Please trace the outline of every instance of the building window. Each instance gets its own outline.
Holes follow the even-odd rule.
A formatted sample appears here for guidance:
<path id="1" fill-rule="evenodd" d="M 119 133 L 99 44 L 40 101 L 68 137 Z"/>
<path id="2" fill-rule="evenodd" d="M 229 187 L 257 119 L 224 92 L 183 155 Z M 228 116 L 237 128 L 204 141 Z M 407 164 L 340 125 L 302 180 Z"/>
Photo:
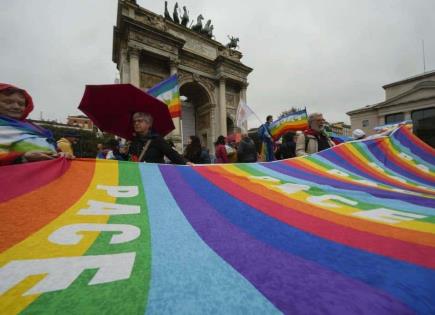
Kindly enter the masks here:
<path id="1" fill-rule="evenodd" d="M 362 127 L 369 127 L 369 120 L 363 120 L 362 123 Z"/>
<path id="2" fill-rule="evenodd" d="M 411 114 L 412 119 L 413 123 L 417 123 L 421 120 L 432 117 L 435 117 L 435 107 L 431 107 L 431 108 L 422 109 L 413 111 Z"/>
<path id="3" fill-rule="evenodd" d="M 430 107 L 432 108 L 427 108 L 413 111 L 411 114 L 413 125 L 414 134 L 416 135 L 425 142 L 431 146 L 435 148 L 435 107 Z"/>
<path id="4" fill-rule="evenodd" d="M 402 112 L 403 113 L 398 113 L 387 115 L 385 117 L 385 124 L 391 124 L 398 123 L 404 121 L 404 113 Z"/>

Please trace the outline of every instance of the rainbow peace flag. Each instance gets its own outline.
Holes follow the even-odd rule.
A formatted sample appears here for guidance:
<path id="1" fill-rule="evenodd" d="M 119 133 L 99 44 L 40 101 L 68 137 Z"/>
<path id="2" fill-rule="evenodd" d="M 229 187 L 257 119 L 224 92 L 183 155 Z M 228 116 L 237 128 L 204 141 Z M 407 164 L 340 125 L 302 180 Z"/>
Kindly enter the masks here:
<path id="1" fill-rule="evenodd" d="M 308 128 L 308 119 L 306 109 L 300 111 L 289 114 L 277 120 L 272 122 L 269 128 L 272 136 L 274 140 L 277 140 L 283 136 L 286 132 L 293 131 L 304 130 Z"/>
<path id="2" fill-rule="evenodd" d="M 268 163 L 187 166 L 144 164 L 106 160 L 59 160 L 2 167 L 0 173 L 0 314 L 53 314 L 216 314 L 435 314 L 435 152 L 403 127 L 388 137 L 373 140 L 349 142 L 311 156 Z"/>
<path id="3" fill-rule="evenodd" d="M 153 87 L 146 92 L 167 104 L 172 118 L 181 117 L 181 104 L 179 92 L 178 80 L 176 75 L 172 75 L 167 79 L 159 83 Z"/>
<path id="4" fill-rule="evenodd" d="M 3 165 L 12 164 L 17 160 L 21 159 L 25 152 L 33 151 L 37 151 L 51 153 L 56 153 L 56 148 L 57 146 L 52 134 L 51 131 L 42 128 L 30 122 L 17 120 L 12 118 L 0 115 L 0 134 L 2 135 L 0 138 L 0 166 Z"/>
<path id="5" fill-rule="evenodd" d="M 327 132 L 327 133 L 330 138 L 335 144 L 339 144 L 344 142 L 356 140 L 351 137 L 340 135 L 337 134 L 332 132 Z"/>

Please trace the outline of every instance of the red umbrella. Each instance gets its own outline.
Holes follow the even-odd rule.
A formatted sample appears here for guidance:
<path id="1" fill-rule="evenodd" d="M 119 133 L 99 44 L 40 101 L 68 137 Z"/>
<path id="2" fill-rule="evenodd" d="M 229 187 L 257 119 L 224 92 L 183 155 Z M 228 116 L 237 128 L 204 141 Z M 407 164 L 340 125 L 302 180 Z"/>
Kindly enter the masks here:
<path id="1" fill-rule="evenodd" d="M 161 101 L 130 84 L 111 84 L 109 85 L 87 85 L 79 107 L 95 124 L 101 130 L 107 132 L 112 133 L 126 139 L 130 139 L 133 137 L 132 116 L 134 112 L 142 112 L 150 114 L 154 120 L 152 129 L 163 137 L 175 128 L 167 105 Z"/>

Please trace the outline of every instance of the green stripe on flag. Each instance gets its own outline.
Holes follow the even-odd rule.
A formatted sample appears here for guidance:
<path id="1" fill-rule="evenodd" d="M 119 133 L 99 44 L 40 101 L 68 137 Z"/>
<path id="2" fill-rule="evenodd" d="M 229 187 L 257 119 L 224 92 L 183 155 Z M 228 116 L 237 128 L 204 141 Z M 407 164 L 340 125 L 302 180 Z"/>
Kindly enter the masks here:
<path id="1" fill-rule="evenodd" d="M 118 198 L 116 203 L 139 205 L 142 211 L 138 214 L 118 215 L 111 216 L 108 223 L 117 224 L 129 224 L 138 227 L 141 231 L 140 237 L 132 241 L 119 244 L 109 244 L 110 240 L 114 233 L 103 231 L 85 255 L 103 255 L 130 252 L 136 252 L 134 267 L 129 279 L 94 285 L 88 285 L 97 270 L 85 270 L 72 285 L 62 291 L 42 294 L 38 299 L 21 313 L 28 314 L 144 314 L 146 307 L 150 283 L 151 267 L 151 249 L 149 219 L 138 164 L 129 162 L 119 162 L 119 186 L 138 186 L 139 192 L 138 196 L 129 198 Z"/>

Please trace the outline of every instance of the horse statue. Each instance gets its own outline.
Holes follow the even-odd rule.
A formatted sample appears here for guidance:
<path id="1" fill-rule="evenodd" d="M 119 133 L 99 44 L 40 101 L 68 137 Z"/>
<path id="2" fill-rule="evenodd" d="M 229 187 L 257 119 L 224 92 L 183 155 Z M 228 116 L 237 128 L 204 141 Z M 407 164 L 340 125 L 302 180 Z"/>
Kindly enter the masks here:
<path id="1" fill-rule="evenodd" d="M 165 2 L 165 6 L 164 15 L 165 19 L 172 21 L 173 21 L 168 10 L 168 4 L 166 0 Z"/>
<path id="2" fill-rule="evenodd" d="M 186 27 L 187 27 L 187 25 L 189 21 L 189 17 L 188 12 L 186 6 L 183 6 L 183 12 L 184 12 L 182 17 L 181 24 Z"/>
<path id="3" fill-rule="evenodd" d="M 173 14 L 173 20 L 175 23 L 180 24 L 180 21 L 178 11 L 178 3 L 177 1 L 174 7 Z"/>
<path id="4" fill-rule="evenodd" d="M 193 25 L 191 29 L 194 31 L 199 32 L 201 32 L 202 28 L 202 21 L 204 18 L 201 13 L 197 18 L 197 23 L 194 25 Z"/>
<path id="5" fill-rule="evenodd" d="M 207 35 L 207 36 L 212 39 L 214 37 L 213 32 L 214 26 L 212 25 L 211 24 L 210 29 Z"/>
<path id="6" fill-rule="evenodd" d="M 208 34 L 210 30 L 211 22 L 210 18 L 206 23 L 205 25 L 201 31 L 202 34 L 207 35 L 208 35 Z"/>
<path id="7" fill-rule="evenodd" d="M 227 48 L 234 49 L 235 49 L 240 46 L 238 46 L 239 38 L 231 36 L 226 36 L 228 37 L 230 41 L 226 46 Z"/>

